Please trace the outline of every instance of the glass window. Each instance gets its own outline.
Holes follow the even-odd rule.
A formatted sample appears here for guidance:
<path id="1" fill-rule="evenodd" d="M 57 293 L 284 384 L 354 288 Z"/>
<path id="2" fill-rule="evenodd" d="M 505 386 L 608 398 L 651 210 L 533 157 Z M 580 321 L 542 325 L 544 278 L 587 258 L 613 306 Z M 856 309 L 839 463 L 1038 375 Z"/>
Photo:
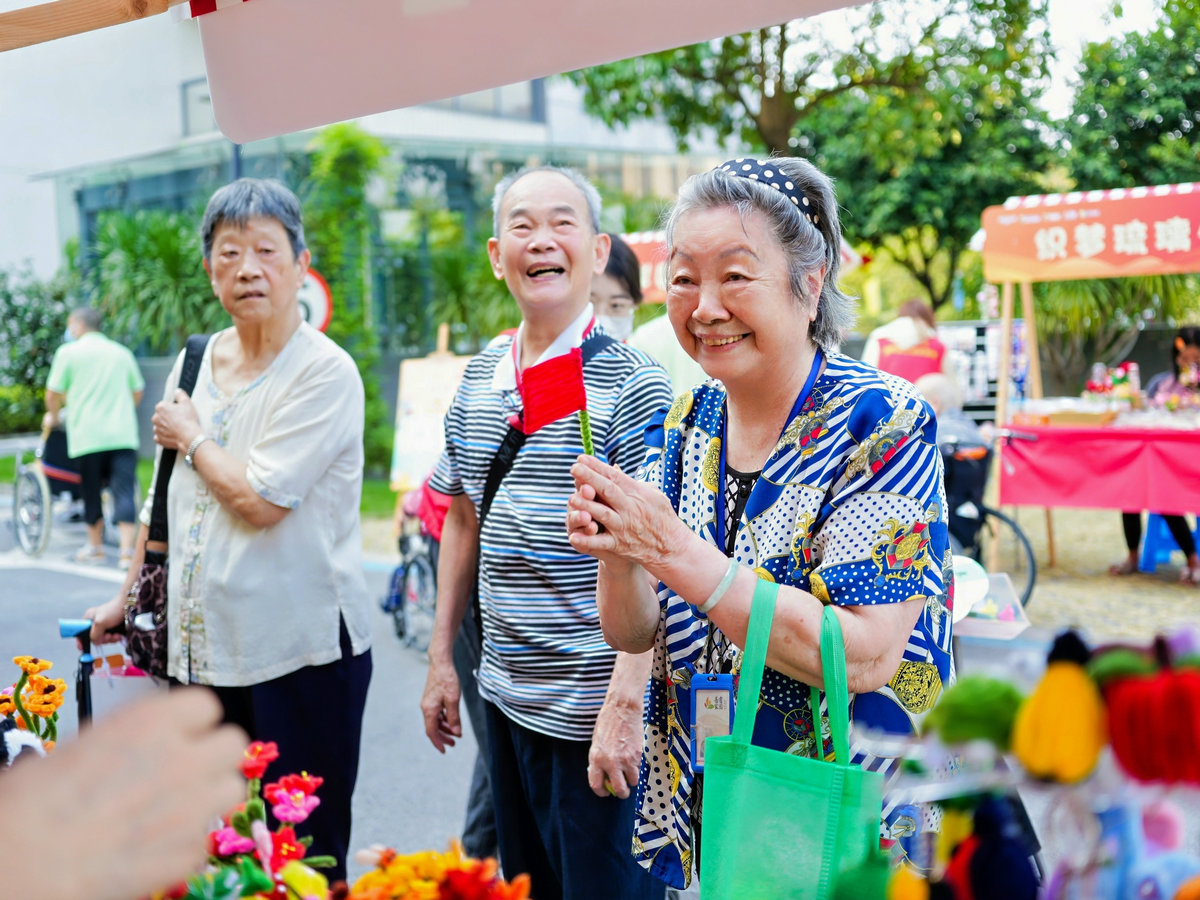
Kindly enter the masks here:
<path id="1" fill-rule="evenodd" d="M 218 131 L 213 113 L 210 93 L 206 78 L 198 78 L 183 82 L 181 86 L 182 102 L 182 135 L 185 137 Z"/>

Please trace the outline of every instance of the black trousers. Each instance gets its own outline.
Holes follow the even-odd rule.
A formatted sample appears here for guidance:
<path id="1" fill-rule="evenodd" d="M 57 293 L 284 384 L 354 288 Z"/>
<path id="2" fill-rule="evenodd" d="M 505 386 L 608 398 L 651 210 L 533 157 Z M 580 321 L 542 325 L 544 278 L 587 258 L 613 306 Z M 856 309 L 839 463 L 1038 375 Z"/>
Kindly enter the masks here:
<path id="1" fill-rule="evenodd" d="M 115 520 L 119 523 L 136 523 L 135 493 L 137 454 L 133 449 L 102 451 L 83 455 L 74 459 L 80 471 L 85 525 L 95 525 L 103 516 L 101 494 L 105 482 L 109 485 L 113 500 Z"/>
<path id="2" fill-rule="evenodd" d="M 1190 528 L 1185 517 L 1181 515 L 1164 515 L 1163 518 L 1172 536 L 1185 555 L 1190 556 L 1196 552 L 1195 542 Z M 1127 547 L 1130 553 L 1134 553 L 1138 551 L 1142 535 L 1142 527 L 1141 514 L 1137 512 L 1122 512 L 1123 529 Z"/>
<path id="3" fill-rule="evenodd" d="M 334 868 L 322 870 L 331 882 L 345 878 L 352 818 L 351 800 L 358 773 L 363 715 L 372 666 L 370 650 L 353 657 L 347 630 L 343 622 L 340 632 L 342 659 L 326 665 L 306 667 L 264 683 L 243 687 L 215 687 L 224 710 L 224 719 L 245 729 L 253 740 L 276 742 L 280 755 L 263 776 L 264 785 L 289 774 L 306 771 L 325 780 L 316 793 L 321 802 L 307 820 L 295 827 L 298 836 L 311 835 L 314 841 L 307 855 L 330 855 L 338 861 Z"/>

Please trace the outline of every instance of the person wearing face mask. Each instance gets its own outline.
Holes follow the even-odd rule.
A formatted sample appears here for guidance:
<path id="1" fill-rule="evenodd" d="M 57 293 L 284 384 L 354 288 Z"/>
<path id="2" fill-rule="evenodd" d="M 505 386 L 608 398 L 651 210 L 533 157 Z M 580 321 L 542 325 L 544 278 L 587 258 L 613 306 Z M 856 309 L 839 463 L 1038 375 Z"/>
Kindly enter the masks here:
<path id="1" fill-rule="evenodd" d="M 627 342 L 633 331 L 633 314 L 643 298 L 640 282 L 640 268 L 637 256 L 618 234 L 610 233 L 611 249 L 604 273 L 593 277 L 591 289 L 591 300 L 597 321 L 607 334 L 620 341 Z"/>

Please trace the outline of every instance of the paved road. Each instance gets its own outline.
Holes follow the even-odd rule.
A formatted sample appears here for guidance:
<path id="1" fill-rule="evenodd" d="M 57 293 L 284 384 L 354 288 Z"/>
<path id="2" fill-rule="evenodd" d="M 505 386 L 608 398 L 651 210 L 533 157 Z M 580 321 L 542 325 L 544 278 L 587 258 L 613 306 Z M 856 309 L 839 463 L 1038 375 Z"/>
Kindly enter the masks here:
<path id="1" fill-rule="evenodd" d="M 354 804 L 353 848 L 381 842 L 406 852 L 429 848 L 443 849 L 460 830 L 475 747 L 470 737 L 443 757 L 425 739 L 417 703 L 427 670 L 422 655 L 400 644 L 391 631 L 390 620 L 380 611 L 374 620 L 374 672 L 366 710 L 363 757 Z M 113 595 L 122 577 L 115 567 L 84 567 L 69 562 L 72 552 L 85 541 L 83 526 L 69 521 L 69 509 L 56 510 L 50 546 L 40 559 L 30 559 L 14 546 L 7 484 L 0 489 L 0 622 L 0 682 L 7 683 L 17 672 L 8 662 L 15 655 L 30 654 L 55 661 L 54 673 L 72 685 L 76 655 L 73 644 L 58 637 L 57 618 L 79 616 L 86 608 Z M 94 706 L 97 717 L 154 686 L 142 679 L 94 680 Z M 366 574 L 372 597 L 382 596 L 391 570 L 389 561 L 367 562 Z M 64 740 L 76 734 L 76 707 L 69 701 L 60 714 Z M 356 876 L 363 868 L 351 863 L 350 874 Z"/>
<path id="2" fill-rule="evenodd" d="M 427 670 L 422 656 L 396 641 L 388 618 L 381 611 L 374 617 L 374 672 L 366 710 L 363 758 L 354 804 L 353 848 L 383 843 L 404 852 L 443 847 L 459 833 L 475 748 L 470 736 L 443 757 L 433 750 L 424 736 L 417 703 Z M 10 486 L 0 484 L 0 623 L 0 683 L 16 675 L 5 667 L 12 656 L 27 653 L 56 661 L 55 674 L 72 681 L 75 652 L 70 643 L 57 638 L 57 618 L 72 617 L 116 592 L 122 576 L 114 567 L 82 567 L 68 560 L 84 539 L 83 526 L 69 521 L 70 509 L 57 507 L 49 547 L 40 559 L 30 559 L 15 547 L 11 529 Z M 1037 627 L 1011 643 L 972 642 L 959 650 L 963 670 L 1003 673 L 1020 681 L 1031 680 L 1054 633 Z M 1047 827 L 1057 794 L 1030 787 L 1022 792 L 1046 845 L 1046 860 L 1053 865 L 1070 846 L 1070 838 Z M 94 703 L 97 716 L 153 687 L 144 681 L 117 679 L 111 684 L 94 681 Z M 1186 849 L 1200 855 L 1200 791 L 1175 791 L 1173 798 L 1184 812 Z M 392 563 L 382 558 L 364 565 L 372 598 L 384 595 Z M 74 706 L 68 704 L 61 713 L 63 738 L 68 740 L 76 731 Z M 351 862 L 352 878 L 363 868 Z M 115 549 L 110 548 L 110 563 L 115 564 Z M 696 897 L 694 888 L 683 897 Z"/>

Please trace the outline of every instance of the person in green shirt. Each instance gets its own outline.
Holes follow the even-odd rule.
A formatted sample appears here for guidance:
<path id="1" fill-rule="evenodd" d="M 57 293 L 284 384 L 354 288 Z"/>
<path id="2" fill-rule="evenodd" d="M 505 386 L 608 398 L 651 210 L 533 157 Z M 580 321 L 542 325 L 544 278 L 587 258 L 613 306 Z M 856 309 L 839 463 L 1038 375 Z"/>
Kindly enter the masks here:
<path id="1" fill-rule="evenodd" d="M 110 487 L 120 536 L 120 566 L 129 566 L 135 533 L 135 495 L 137 450 L 139 443 L 136 407 L 143 395 L 144 379 L 130 350 L 100 333 L 100 313 L 89 307 L 73 310 L 68 319 L 67 340 L 55 353 L 46 387 L 44 429 L 57 428 L 64 405 L 69 411 L 67 426 L 68 454 L 79 465 L 88 541 L 74 556 L 77 562 L 96 564 L 105 562 L 101 489 L 106 481 Z"/>

